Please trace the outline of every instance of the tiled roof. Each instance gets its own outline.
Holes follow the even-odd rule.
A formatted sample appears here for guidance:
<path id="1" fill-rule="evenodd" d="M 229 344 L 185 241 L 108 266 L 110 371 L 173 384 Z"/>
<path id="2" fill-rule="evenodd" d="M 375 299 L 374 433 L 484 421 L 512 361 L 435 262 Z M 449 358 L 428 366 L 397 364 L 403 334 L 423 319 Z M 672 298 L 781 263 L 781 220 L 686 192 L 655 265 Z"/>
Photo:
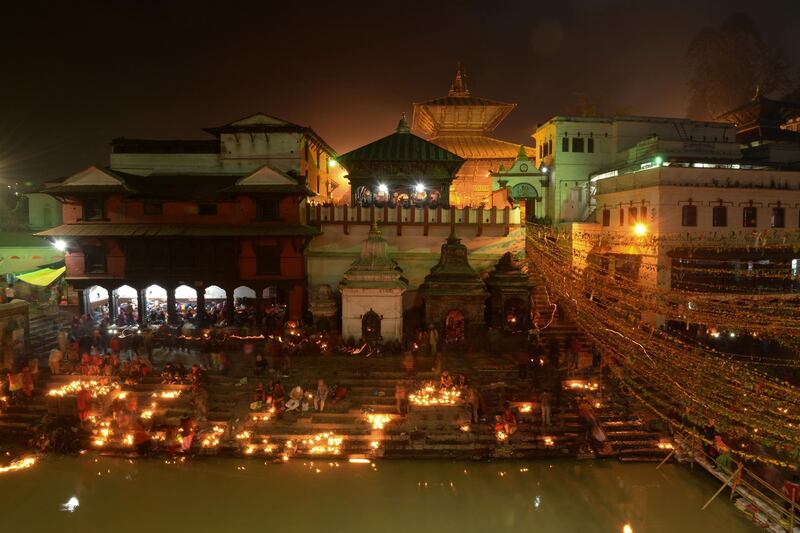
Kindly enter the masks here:
<path id="1" fill-rule="evenodd" d="M 364 161 L 377 162 L 445 162 L 460 163 L 464 160 L 457 155 L 437 145 L 411 133 L 405 132 L 397 132 L 392 134 L 340 156 L 339 161 L 346 169 L 349 162 L 360 162 Z"/>
<path id="2" fill-rule="evenodd" d="M 445 96 L 422 102 L 417 103 L 417 105 L 432 106 L 514 106 L 514 104 L 472 96 L 463 97 L 459 96 Z"/>
<path id="3" fill-rule="evenodd" d="M 431 142 L 441 147 L 466 159 L 516 159 L 519 151 L 519 145 L 490 137 L 474 135 L 463 135 L 461 136 L 451 135 L 437 137 L 430 140 Z M 529 154 L 533 155 L 535 152 L 533 148 L 526 147 Z"/>

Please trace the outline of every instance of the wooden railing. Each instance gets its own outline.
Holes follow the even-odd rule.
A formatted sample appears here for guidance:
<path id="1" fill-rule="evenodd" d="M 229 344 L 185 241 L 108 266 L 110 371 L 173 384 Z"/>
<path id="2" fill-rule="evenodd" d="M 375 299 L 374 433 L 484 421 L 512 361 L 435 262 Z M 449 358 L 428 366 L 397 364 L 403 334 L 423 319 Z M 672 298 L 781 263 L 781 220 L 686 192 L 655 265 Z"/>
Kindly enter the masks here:
<path id="1" fill-rule="evenodd" d="M 521 222 L 520 208 L 514 208 L 447 208 L 370 206 L 306 205 L 306 222 L 311 225 L 334 224 L 342 225 L 344 233 L 348 234 L 350 225 L 371 225 L 375 220 L 382 226 L 393 226 L 397 228 L 397 234 L 401 235 L 403 226 L 421 226 L 426 236 L 430 226 L 474 226 L 477 235 L 481 235 L 484 227 L 504 227 L 504 235 L 508 234 L 511 226 L 519 226 Z"/>

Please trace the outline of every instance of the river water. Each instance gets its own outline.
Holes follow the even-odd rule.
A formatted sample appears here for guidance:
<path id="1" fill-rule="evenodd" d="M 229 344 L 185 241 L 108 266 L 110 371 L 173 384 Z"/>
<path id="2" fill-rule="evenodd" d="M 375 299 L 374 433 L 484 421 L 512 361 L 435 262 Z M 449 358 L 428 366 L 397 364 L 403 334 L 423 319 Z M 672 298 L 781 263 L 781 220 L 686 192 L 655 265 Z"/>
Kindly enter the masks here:
<path id="1" fill-rule="evenodd" d="M 171 463 L 156 459 L 133 460 L 85 455 L 77 458 L 44 458 L 30 469 L 0 475 L 0 531 L 17 532 L 221 532 L 416 532 L 621 532 L 628 523 L 634 532 L 736 532 L 757 530 L 730 502 L 726 492 L 705 511 L 699 510 L 719 485 L 702 472 L 692 472 L 687 466 L 667 465 L 656 471 L 654 464 L 623 464 L 613 461 L 498 462 L 386 461 L 369 464 L 294 459 L 282 465 L 255 459 L 197 459 Z M 71 513 L 63 508 L 71 498 L 76 506 Z"/>

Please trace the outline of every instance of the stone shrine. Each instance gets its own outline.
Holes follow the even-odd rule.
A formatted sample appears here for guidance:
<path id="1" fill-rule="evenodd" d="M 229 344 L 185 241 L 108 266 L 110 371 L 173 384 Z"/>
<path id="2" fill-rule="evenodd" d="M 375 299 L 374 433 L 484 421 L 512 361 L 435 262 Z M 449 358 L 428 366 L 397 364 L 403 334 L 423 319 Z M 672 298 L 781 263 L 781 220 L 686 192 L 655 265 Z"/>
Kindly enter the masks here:
<path id="1" fill-rule="evenodd" d="M 532 283 L 525 272 L 514 261 L 511 253 L 506 253 L 501 258 L 486 280 L 486 285 L 490 293 L 491 325 L 507 331 L 525 331 L 530 323 Z"/>
<path id="2" fill-rule="evenodd" d="M 387 252 L 387 243 L 375 221 L 370 230 L 367 238 L 362 244 L 360 256 L 344 274 L 340 287 L 342 298 L 342 334 L 344 338 L 352 337 L 356 339 L 362 338 L 369 341 L 381 339 L 385 341 L 402 339 L 403 325 L 403 294 L 408 286 L 407 282 L 402 276 L 402 270 L 394 260 L 390 258 Z"/>
<path id="3" fill-rule="evenodd" d="M 480 276 L 469 264 L 467 248 L 453 231 L 442 246 L 439 263 L 432 268 L 420 290 L 424 300 L 426 322 L 442 329 L 444 340 L 450 344 L 460 341 L 485 325 L 484 312 L 488 293 Z"/>

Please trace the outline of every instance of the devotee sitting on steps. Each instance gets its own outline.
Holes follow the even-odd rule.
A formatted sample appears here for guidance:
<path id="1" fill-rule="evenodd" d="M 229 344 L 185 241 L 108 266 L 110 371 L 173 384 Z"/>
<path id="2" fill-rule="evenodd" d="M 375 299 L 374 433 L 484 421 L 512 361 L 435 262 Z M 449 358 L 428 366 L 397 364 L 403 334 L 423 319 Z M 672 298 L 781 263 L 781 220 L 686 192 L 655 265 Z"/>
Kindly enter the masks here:
<path id="1" fill-rule="evenodd" d="M 337 382 L 334 387 L 334 393 L 333 398 L 331 403 L 335 405 L 342 401 L 346 396 L 346 388 Z"/>
<path id="2" fill-rule="evenodd" d="M 298 409 L 303 398 L 303 389 L 298 384 L 290 391 L 289 395 L 289 399 L 286 403 L 285 410 L 288 411 L 293 411 Z"/>

